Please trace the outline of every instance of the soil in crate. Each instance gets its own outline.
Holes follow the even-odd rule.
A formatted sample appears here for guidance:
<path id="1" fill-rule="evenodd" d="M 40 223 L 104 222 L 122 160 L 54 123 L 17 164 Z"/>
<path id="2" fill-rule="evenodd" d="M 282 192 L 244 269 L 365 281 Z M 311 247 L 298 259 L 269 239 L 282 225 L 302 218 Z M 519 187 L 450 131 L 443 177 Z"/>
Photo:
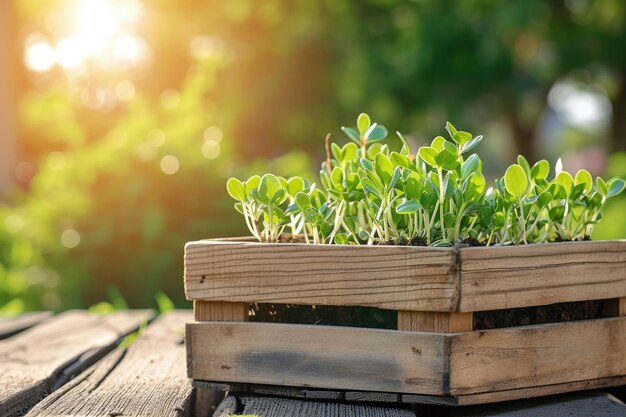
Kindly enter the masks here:
<path id="1" fill-rule="evenodd" d="M 265 322 L 360 327 L 382 329 L 397 329 L 397 312 L 393 311 L 369 307 L 341 307 L 273 304 L 259 304 L 251 304 L 250 322 Z M 480 312 L 474 312 L 474 330 L 482 330 L 550 323 L 594 319 L 606 316 L 605 311 L 607 300 L 594 301 L 572 302 L 542 306 Z"/>

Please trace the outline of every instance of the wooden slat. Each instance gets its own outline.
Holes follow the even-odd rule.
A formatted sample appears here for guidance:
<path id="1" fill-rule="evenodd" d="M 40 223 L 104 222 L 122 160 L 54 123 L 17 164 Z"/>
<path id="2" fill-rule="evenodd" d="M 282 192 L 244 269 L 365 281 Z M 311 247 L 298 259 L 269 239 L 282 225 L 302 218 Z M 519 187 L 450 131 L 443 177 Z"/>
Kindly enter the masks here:
<path id="1" fill-rule="evenodd" d="M 619 299 L 619 316 L 626 316 L 626 297 L 623 297 Z"/>
<path id="2" fill-rule="evenodd" d="M 463 395 L 582 381 L 626 375 L 626 317 L 552 324 L 454 334 L 450 335 L 450 393 L 454 395 Z"/>
<path id="3" fill-rule="evenodd" d="M 591 242 L 574 242 L 481 248 L 463 248 L 459 249 L 460 265 L 460 279 L 461 293 L 458 310 L 462 312 L 491 310 L 577 301 L 582 301 L 613 298 L 626 296 L 626 241 L 595 241 Z"/>
<path id="4" fill-rule="evenodd" d="M 185 323 L 192 320 L 192 311 L 178 311 L 168 313 L 156 319 L 139 337 L 136 341 L 125 350 L 118 349 L 86 372 L 58 390 L 38 404 L 28 413 L 26 417 L 77 416 L 163 416 L 180 417 L 190 415 L 191 407 L 192 385 L 186 374 L 185 362 L 184 331 Z"/>
<path id="5" fill-rule="evenodd" d="M 449 417 L 622 417 L 626 416 L 626 406 L 618 399 L 606 393 L 600 392 L 590 392 L 556 396 L 545 398 L 539 398 L 531 400 L 511 402 L 470 408 L 456 408 Z"/>
<path id="6" fill-rule="evenodd" d="M 187 299 L 192 300 L 327 305 L 358 305 L 400 310 L 451 311 L 456 309 L 458 294 L 456 267 L 456 253 L 454 248 L 430 248 L 399 246 L 383 246 L 282 244 L 266 244 L 208 240 L 188 243 L 185 248 L 185 287 Z"/>
<path id="7" fill-rule="evenodd" d="M 227 302 L 194 300 L 193 305 L 194 317 L 196 321 L 247 321 L 249 307 L 248 303 L 239 303 Z"/>
<path id="8" fill-rule="evenodd" d="M 328 417 L 342 416 L 349 417 L 415 417 L 415 413 L 409 409 L 400 406 L 390 407 L 384 407 L 344 403 L 319 401 L 312 401 L 289 399 L 270 397 L 258 397 L 244 396 L 239 398 L 244 408 L 239 413 L 245 415 L 254 415 L 266 417 L 284 417 L 305 416 Z"/>
<path id="9" fill-rule="evenodd" d="M 398 314 L 397 324 L 398 330 L 422 332 L 434 332 L 449 333 L 471 331 L 473 328 L 473 313 L 453 313 L 431 312 L 399 311 Z"/>
<path id="10" fill-rule="evenodd" d="M 319 388 L 393 392 L 424 393 L 438 395 L 443 395 L 445 336 L 441 334 L 324 326 L 263 323 L 204 322 L 187 324 L 189 372 L 190 377 L 204 380 L 292 386 L 306 386 Z"/>
<path id="11" fill-rule="evenodd" d="M 15 317 L 0 317 L 0 339 L 4 339 L 29 328 L 39 323 L 52 316 L 52 312 L 28 312 Z"/>
<path id="12" fill-rule="evenodd" d="M 2 368 L 0 375 L 0 415 L 4 417 L 22 415 L 59 385 L 92 364 L 113 348 L 116 342 L 123 336 L 138 328 L 141 322 L 149 320 L 153 315 L 151 311 L 121 311 L 106 315 L 96 315 L 81 311 L 70 311 L 50 319 L 44 324 L 32 328 L 0 342 L 0 361 Z"/>
<path id="13" fill-rule="evenodd" d="M 548 396 L 572 392 L 592 390 L 613 387 L 617 387 L 626 384 L 626 376 L 622 376 L 567 383 L 509 390 L 457 396 L 440 396 L 407 394 L 401 395 L 401 401 L 405 403 L 414 404 L 423 404 L 453 406 L 463 406 L 485 404 Z"/>

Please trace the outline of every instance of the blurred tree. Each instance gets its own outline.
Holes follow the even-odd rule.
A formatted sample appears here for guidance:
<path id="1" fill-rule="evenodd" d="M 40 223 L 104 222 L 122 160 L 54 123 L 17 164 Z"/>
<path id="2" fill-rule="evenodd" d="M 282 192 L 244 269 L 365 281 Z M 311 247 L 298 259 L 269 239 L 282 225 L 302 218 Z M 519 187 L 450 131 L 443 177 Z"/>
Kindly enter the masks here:
<path id="1" fill-rule="evenodd" d="M 307 154 L 323 152 L 322 139 L 328 130 L 340 137 L 339 125 L 351 123 L 357 113 L 365 110 L 386 125 L 424 140 L 439 132 L 447 118 L 468 130 L 482 132 L 494 125 L 514 142 L 516 151 L 537 160 L 540 119 L 549 111 L 549 94 L 559 80 L 570 79 L 602 89 L 613 105 L 610 149 L 626 148 L 626 54 L 620 53 L 626 43 L 626 4 L 620 0 L 530 0 L 522 2 L 427 0 L 408 2 L 396 0 L 273 0 L 185 1 L 95 0 L 14 0 L 19 36 L 16 50 L 24 52 L 19 64 L 21 162 L 16 172 L 21 185 L 8 206 L 0 208 L 0 304 L 19 297 L 27 308 L 63 308 L 84 306 L 106 298 L 107 287 L 118 286 L 132 307 L 150 305 L 157 290 L 163 289 L 180 305 L 183 301 L 180 276 L 182 245 L 192 239 L 245 233 L 224 191 L 224 178 L 265 170 L 271 157 L 271 168 L 279 174 L 307 174 L 312 168 Z M 279 156 L 296 148 L 301 152 Z M 509 156 L 493 153 L 503 161 Z M 582 132 L 580 143 L 590 135 Z"/>

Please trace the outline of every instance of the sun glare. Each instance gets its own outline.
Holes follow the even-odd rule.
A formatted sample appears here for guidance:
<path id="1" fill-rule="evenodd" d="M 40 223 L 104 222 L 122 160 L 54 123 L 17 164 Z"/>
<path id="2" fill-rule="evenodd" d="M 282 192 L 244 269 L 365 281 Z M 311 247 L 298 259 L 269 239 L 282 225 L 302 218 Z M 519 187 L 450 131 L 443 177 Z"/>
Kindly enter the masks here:
<path id="1" fill-rule="evenodd" d="M 30 35 L 25 42 L 24 63 L 30 71 L 42 73 L 49 71 L 57 65 L 66 70 L 73 70 L 81 67 L 89 61 L 97 62 L 100 66 L 109 68 L 121 65 L 138 65 L 148 58 L 150 50 L 144 40 L 135 33 L 135 28 L 143 13 L 142 3 L 138 0 L 66 0 L 62 9 L 55 11 L 56 23 L 50 30 L 49 38 L 36 34 L 35 39 Z"/>

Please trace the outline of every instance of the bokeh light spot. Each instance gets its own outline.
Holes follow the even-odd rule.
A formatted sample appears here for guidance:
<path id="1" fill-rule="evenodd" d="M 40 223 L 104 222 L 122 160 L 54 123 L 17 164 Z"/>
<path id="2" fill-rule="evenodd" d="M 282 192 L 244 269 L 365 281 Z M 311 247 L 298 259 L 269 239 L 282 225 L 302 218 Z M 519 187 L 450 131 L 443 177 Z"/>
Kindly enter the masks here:
<path id="1" fill-rule="evenodd" d="M 117 97 L 123 101 L 130 101 L 134 98 L 135 94 L 135 87 L 133 83 L 128 80 L 123 80 L 118 82 L 115 88 L 115 92 Z"/>
<path id="2" fill-rule="evenodd" d="M 202 146 L 201 151 L 204 157 L 208 159 L 214 159 L 218 157 L 221 151 L 219 143 L 212 141 L 205 141 Z"/>
<path id="3" fill-rule="evenodd" d="M 55 51 L 53 47 L 45 42 L 36 42 L 26 48 L 24 59 L 25 64 L 28 69 L 32 71 L 42 73 L 51 70 L 55 63 Z"/>
<path id="4" fill-rule="evenodd" d="M 159 147 L 163 145 L 165 142 L 166 138 L 165 133 L 161 130 L 156 128 L 151 130 L 148 133 L 148 140 L 150 144 L 151 145 L 155 147 Z"/>
<path id="5" fill-rule="evenodd" d="M 16 214 L 10 214 L 12 215 L 8 215 L 5 219 L 5 229 L 10 233 L 17 233 L 21 231 L 24 225 L 24 221 L 23 221 L 22 217 Z"/>
<path id="6" fill-rule="evenodd" d="M 179 160 L 175 156 L 171 155 L 166 155 L 161 159 L 160 166 L 162 172 L 168 175 L 172 175 L 179 171 L 180 165 Z"/>
<path id="7" fill-rule="evenodd" d="M 217 143 L 221 142 L 223 138 L 223 130 L 216 126 L 211 126 L 204 131 L 203 137 L 205 141 L 209 141 Z"/>
<path id="8" fill-rule="evenodd" d="M 66 229 L 61 235 L 61 244 L 65 247 L 69 249 L 74 248 L 78 246 L 81 240 L 80 234 L 74 229 Z"/>

